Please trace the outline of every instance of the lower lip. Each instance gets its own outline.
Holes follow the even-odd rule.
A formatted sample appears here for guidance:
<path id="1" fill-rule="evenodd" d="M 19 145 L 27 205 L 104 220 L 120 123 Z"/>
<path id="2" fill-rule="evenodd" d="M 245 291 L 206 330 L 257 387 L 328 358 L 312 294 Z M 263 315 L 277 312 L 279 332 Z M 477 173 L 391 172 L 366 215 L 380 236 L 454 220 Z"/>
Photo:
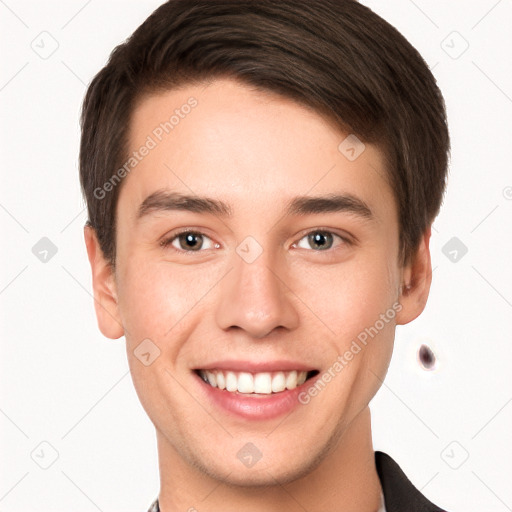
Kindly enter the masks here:
<path id="1" fill-rule="evenodd" d="M 291 412 L 295 408 L 302 405 L 298 398 L 299 394 L 309 387 L 315 381 L 319 374 L 309 379 L 299 386 L 293 389 L 267 395 L 249 396 L 235 392 L 231 392 L 214 387 L 207 383 L 198 375 L 194 374 L 203 390 L 206 394 L 208 399 L 216 405 L 228 412 L 242 418 L 252 420 L 266 420 L 278 417 Z"/>

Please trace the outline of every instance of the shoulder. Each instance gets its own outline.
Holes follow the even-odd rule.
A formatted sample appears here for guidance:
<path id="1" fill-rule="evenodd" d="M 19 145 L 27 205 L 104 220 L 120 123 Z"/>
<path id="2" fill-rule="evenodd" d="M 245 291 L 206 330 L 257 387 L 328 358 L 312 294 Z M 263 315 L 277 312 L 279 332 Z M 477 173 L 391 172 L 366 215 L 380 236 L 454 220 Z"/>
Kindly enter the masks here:
<path id="1" fill-rule="evenodd" d="M 377 470 L 383 491 L 386 510 L 386 512 L 425 512 L 447 512 L 431 502 L 417 489 L 407 477 L 397 463 L 386 453 L 379 451 L 375 451 L 375 461 Z"/>

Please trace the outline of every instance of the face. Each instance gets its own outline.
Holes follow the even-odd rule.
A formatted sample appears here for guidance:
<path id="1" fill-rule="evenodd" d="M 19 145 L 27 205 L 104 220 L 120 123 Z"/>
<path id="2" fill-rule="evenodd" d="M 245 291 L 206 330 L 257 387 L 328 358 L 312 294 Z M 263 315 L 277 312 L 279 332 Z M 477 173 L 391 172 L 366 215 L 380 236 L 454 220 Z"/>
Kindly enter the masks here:
<path id="1" fill-rule="evenodd" d="M 131 123 L 130 152 L 146 153 L 124 180 L 117 205 L 117 255 L 115 276 L 110 276 L 91 254 L 95 242 L 88 240 L 89 256 L 96 267 L 95 290 L 100 328 L 109 337 L 125 336 L 131 374 L 141 403 L 157 429 L 160 454 L 207 475 L 241 485 L 260 485 L 276 479 L 287 482 L 312 470 L 336 449 L 337 442 L 370 402 L 384 378 L 392 352 L 395 324 L 408 322 L 422 311 L 428 290 L 428 278 L 420 294 L 403 296 L 402 285 L 414 277 L 415 267 L 399 267 L 399 231 L 396 202 L 388 182 L 382 153 L 371 144 L 362 145 L 318 114 L 290 100 L 225 79 L 203 86 L 192 86 L 147 97 L 135 109 Z M 422 268 L 428 268 L 428 237 L 424 237 Z M 178 109 L 172 128 L 164 124 Z"/>

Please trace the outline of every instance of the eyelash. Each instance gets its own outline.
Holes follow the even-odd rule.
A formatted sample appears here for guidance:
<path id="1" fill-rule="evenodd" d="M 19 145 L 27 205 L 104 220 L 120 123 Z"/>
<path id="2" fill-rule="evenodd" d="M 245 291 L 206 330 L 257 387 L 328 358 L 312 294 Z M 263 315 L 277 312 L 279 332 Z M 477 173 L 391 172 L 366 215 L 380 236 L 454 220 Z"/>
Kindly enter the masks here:
<path id="1" fill-rule="evenodd" d="M 210 238 L 204 233 L 187 228 L 175 233 L 161 241 L 160 244 L 164 249 L 171 249 L 177 253 L 189 255 L 196 253 L 204 252 L 204 250 L 198 250 L 198 251 L 178 249 L 172 246 L 172 242 L 182 235 L 191 234 L 204 236 Z M 303 234 L 299 240 L 292 245 L 295 245 L 309 235 L 313 233 L 331 234 L 332 235 L 339 238 L 343 243 L 342 245 L 346 245 L 351 246 L 355 243 L 347 237 L 335 233 L 327 229 L 320 228 L 316 228 Z M 333 254 L 331 253 L 337 250 L 337 247 L 324 250 L 312 250 L 312 252 Z"/>

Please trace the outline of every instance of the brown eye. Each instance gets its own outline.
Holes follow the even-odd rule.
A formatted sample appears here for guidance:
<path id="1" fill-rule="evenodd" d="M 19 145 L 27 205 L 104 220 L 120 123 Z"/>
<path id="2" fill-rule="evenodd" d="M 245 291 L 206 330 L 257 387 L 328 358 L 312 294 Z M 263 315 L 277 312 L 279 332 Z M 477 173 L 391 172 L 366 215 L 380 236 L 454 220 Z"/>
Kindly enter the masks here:
<path id="1" fill-rule="evenodd" d="M 161 245 L 166 248 L 170 246 L 179 252 L 199 252 L 205 248 L 205 240 L 210 241 L 210 247 L 206 242 L 206 249 L 210 249 L 213 245 L 210 238 L 200 232 L 190 231 L 185 231 L 175 234 L 161 242 Z M 177 242 L 177 247 L 175 243 L 175 242 Z"/>
<path id="2" fill-rule="evenodd" d="M 186 250 L 199 250 L 203 244 L 202 235 L 190 232 L 191 233 L 186 233 L 178 235 L 177 239 L 179 242 L 181 249 Z"/>

